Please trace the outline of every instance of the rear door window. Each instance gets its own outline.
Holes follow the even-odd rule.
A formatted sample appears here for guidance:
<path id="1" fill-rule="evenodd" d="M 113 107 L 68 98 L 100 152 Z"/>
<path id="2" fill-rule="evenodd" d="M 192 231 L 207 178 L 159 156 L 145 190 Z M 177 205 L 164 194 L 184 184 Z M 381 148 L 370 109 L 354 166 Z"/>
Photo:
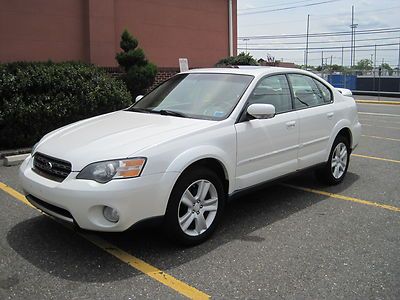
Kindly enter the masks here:
<path id="1" fill-rule="evenodd" d="M 316 83 L 310 76 L 299 74 L 288 74 L 289 80 L 293 90 L 294 98 L 295 108 L 298 109 L 306 108 L 320 105 L 326 103 L 323 95 Z"/>

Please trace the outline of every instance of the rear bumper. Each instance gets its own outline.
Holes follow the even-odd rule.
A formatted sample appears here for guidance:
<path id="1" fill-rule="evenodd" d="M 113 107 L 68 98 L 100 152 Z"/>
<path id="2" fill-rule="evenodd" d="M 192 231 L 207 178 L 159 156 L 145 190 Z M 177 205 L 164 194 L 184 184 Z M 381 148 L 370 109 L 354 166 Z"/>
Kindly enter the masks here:
<path id="1" fill-rule="evenodd" d="M 22 164 L 20 168 L 20 181 L 29 201 L 36 207 L 50 215 L 71 222 L 76 222 L 79 227 L 89 230 L 114 232 L 126 230 L 139 221 L 150 218 L 164 215 L 171 190 L 180 173 L 174 172 L 160 173 L 136 178 L 113 180 L 105 184 L 101 184 L 94 181 L 76 179 L 78 172 L 71 172 L 63 182 L 57 182 L 43 177 L 32 171 L 32 160 L 30 155 Z M 104 206 L 109 206 L 118 210 L 120 217 L 118 223 L 113 223 L 104 218 L 103 212 Z"/>

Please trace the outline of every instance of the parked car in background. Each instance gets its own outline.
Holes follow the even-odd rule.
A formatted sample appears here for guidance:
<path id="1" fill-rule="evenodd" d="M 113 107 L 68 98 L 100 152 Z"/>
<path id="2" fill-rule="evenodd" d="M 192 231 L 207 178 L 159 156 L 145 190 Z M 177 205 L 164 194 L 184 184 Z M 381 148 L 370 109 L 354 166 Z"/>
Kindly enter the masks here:
<path id="1" fill-rule="evenodd" d="M 140 221 L 156 217 L 162 218 L 166 232 L 178 242 L 190 245 L 202 242 L 213 233 L 222 215 L 227 200 L 231 195 L 288 174 L 315 166 L 321 179 L 330 184 L 339 184 L 346 175 L 351 152 L 358 144 L 361 132 L 354 99 L 343 95 L 325 81 L 309 72 L 296 69 L 264 67 L 252 68 L 201 69 L 180 73 L 162 84 L 126 109 L 80 121 L 51 132 L 42 138 L 20 167 L 20 178 L 28 200 L 35 206 L 46 213 L 69 222 L 75 222 L 79 227 L 90 230 L 111 232 L 124 231 Z"/>

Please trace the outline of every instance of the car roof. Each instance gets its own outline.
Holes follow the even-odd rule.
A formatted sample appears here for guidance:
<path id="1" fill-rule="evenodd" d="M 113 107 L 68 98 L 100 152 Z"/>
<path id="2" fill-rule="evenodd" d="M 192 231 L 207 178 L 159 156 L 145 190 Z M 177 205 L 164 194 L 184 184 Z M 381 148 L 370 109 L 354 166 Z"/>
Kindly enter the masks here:
<path id="1" fill-rule="evenodd" d="M 294 72 L 299 73 L 310 73 L 299 69 L 291 68 L 278 67 L 260 66 L 237 66 L 239 67 L 223 68 L 218 67 L 212 68 L 206 68 L 192 69 L 188 71 L 182 73 L 215 73 L 236 74 L 245 75 L 260 76 L 276 73 L 290 73 Z"/>

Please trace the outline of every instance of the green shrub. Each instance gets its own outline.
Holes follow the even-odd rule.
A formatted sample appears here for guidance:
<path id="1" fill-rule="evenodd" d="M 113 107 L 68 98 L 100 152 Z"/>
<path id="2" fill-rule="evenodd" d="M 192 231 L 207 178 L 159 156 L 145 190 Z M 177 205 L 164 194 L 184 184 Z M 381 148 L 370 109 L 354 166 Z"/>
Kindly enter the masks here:
<path id="1" fill-rule="evenodd" d="M 121 77 L 125 82 L 133 98 L 137 96 L 145 93 L 147 89 L 153 84 L 157 73 L 157 67 L 146 59 L 144 52 L 141 48 L 137 48 L 139 42 L 126 30 L 124 30 L 121 36 L 120 47 L 124 51 L 116 54 L 116 59 L 121 67 L 125 70 L 126 74 Z"/>
<path id="2" fill-rule="evenodd" d="M 31 146 L 45 134 L 56 128 L 86 118 L 127 107 L 131 104 L 131 97 L 123 82 L 113 79 L 102 70 L 94 66 L 76 62 L 55 63 L 51 62 L 14 62 L 16 63 L 0 64 L 0 149 L 8 149 L 20 147 Z"/>
<path id="3" fill-rule="evenodd" d="M 236 56 L 234 56 L 228 57 L 220 60 L 216 65 L 217 66 L 225 66 L 244 65 L 258 65 L 257 61 L 248 53 L 247 54 L 243 52 Z"/>

